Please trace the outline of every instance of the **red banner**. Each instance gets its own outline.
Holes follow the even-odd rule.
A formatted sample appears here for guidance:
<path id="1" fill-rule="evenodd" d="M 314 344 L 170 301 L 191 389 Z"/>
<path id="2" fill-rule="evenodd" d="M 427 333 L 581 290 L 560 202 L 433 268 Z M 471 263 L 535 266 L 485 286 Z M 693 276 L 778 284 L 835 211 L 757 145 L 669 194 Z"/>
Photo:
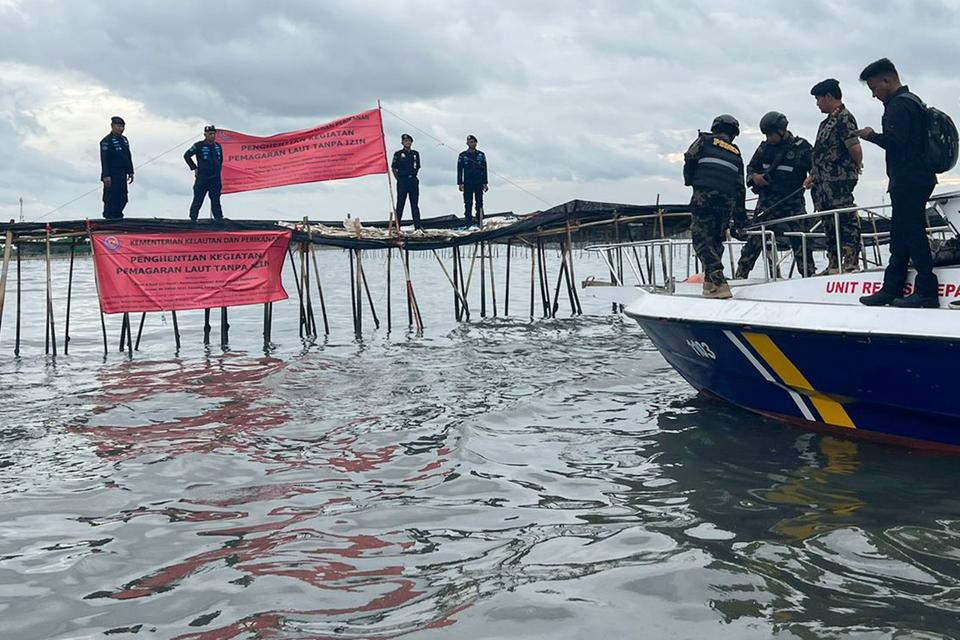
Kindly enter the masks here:
<path id="1" fill-rule="evenodd" d="M 109 313 L 199 309 L 272 302 L 288 298 L 282 285 L 281 274 L 291 235 L 289 231 L 244 231 L 238 232 L 132 233 L 93 233 L 93 248 L 102 311 Z"/>
<path id="2" fill-rule="evenodd" d="M 223 147 L 222 193 L 233 193 L 279 186 L 356 177 L 388 172 L 380 110 L 376 109 L 349 116 L 316 128 L 264 137 L 257 137 L 227 130 L 219 130 L 215 138 Z"/>

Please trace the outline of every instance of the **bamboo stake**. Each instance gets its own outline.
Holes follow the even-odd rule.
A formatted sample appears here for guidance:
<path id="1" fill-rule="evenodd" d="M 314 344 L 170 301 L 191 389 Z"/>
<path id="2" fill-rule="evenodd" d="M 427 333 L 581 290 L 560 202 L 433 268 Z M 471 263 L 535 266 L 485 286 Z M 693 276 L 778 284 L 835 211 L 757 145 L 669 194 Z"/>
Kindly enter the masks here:
<path id="1" fill-rule="evenodd" d="M 221 347 L 226 347 L 229 343 L 229 332 L 228 311 L 228 307 L 221 307 L 220 331 L 221 335 Z"/>
<path id="2" fill-rule="evenodd" d="M 357 322 L 357 335 L 359 336 L 362 332 L 362 307 L 363 297 L 362 292 L 361 261 L 360 252 L 359 248 L 354 250 L 356 265 L 355 296 L 357 308 L 356 312 Z"/>
<path id="3" fill-rule="evenodd" d="M 209 345 L 209 339 L 211 330 L 210 319 L 210 308 L 205 308 L 204 311 L 203 345 Z"/>
<path id="4" fill-rule="evenodd" d="M 12 249 L 13 234 L 11 229 L 8 229 L 6 233 L 2 271 L 0 275 L 0 326 L 2 326 L 2 321 L 8 272 Z M 10 224 L 14 224 L 13 219 Z"/>
<path id="5" fill-rule="evenodd" d="M 456 257 L 457 263 L 458 281 L 461 293 L 460 297 L 462 302 L 462 318 L 469 322 L 470 316 L 469 303 L 467 295 L 467 290 L 464 281 L 464 271 L 461 259 L 460 247 L 455 247 Z"/>
<path id="6" fill-rule="evenodd" d="M 549 317 L 550 309 L 549 287 L 547 273 L 546 257 L 544 243 L 542 239 L 538 239 L 538 249 L 540 256 L 539 261 L 540 271 L 539 278 L 543 311 L 543 318 Z"/>
<path id="7" fill-rule="evenodd" d="M 138 332 L 136 339 L 136 344 L 135 342 L 134 350 L 138 351 L 140 343 L 146 315 L 146 312 L 142 312 L 141 318 L 139 323 Z"/>
<path id="8" fill-rule="evenodd" d="M 88 218 L 85 222 L 87 235 L 89 239 L 91 247 L 91 254 L 93 258 L 94 274 L 95 286 L 97 291 L 103 342 L 104 352 L 105 359 L 108 354 L 108 346 L 107 335 L 103 310 L 102 301 L 100 294 L 99 281 L 99 275 L 97 269 L 93 234 L 91 221 Z"/>
<path id="9" fill-rule="evenodd" d="M 312 231 L 309 224 L 308 218 L 304 215 L 303 222 L 304 228 L 306 228 L 308 236 L 308 243 L 300 243 L 300 259 L 301 267 L 302 287 L 305 293 L 307 316 L 307 323 L 308 335 L 315 338 L 317 336 L 315 316 L 313 311 L 312 302 L 312 296 L 310 290 L 309 263 L 309 258 L 307 254 L 307 249 L 312 241 Z"/>
<path id="10" fill-rule="evenodd" d="M 404 263 L 406 282 L 406 294 L 408 317 L 408 327 L 413 326 L 413 319 L 412 302 L 410 293 L 411 289 L 410 285 L 409 268 L 409 251 L 405 249 L 404 259 Z"/>
<path id="11" fill-rule="evenodd" d="M 175 310 L 171 310 L 171 314 L 175 340 L 176 350 L 179 352 L 181 345 L 180 335 L 177 316 Z"/>
<path id="12" fill-rule="evenodd" d="M 392 293 L 391 280 L 392 252 L 392 247 L 388 247 L 387 252 L 386 283 L 386 296 L 387 318 L 387 332 L 389 333 L 392 329 L 392 316 L 391 293 Z"/>
<path id="13" fill-rule="evenodd" d="M 51 231 L 49 223 L 46 226 L 46 253 L 47 307 L 47 314 L 50 343 L 52 345 L 53 355 L 57 356 L 57 346 L 55 333 L 53 304 L 51 260 L 50 233 Z"/>
<path id="14" fill-rule="evenodd" d="M 354 276 L 353 249 L 348 249 L 348 253 L 350 270 L 350 283 L 349 288 L 351 296 L 351 306 L 354 331 L 355 334 L 359 334 L 357 313 L 356 290 L 354 284 Z"/>
<path id="15" fill-rule="evenodd" d="M 14 354 L 19 358 L 20 352 L 21 320 L 21 293 L 22 289 L 21 272 L 21 253 L 19 245 L 17 248 L 17 288 L 16 321 L 15 346 Z"/>
<path id="16" fill-rule="evenodd" d="M 509 316 L 509 305 L 510 283 L 511 258 L 512 250 L 512 239 L 507 239 L 506 271 L 504 299 L 504 315 Z"/>
<path id="17" fill-rule="evenodd" d="M 440 265 L 443 272 L 448 281 L 453 288 L 454 292 L 455 302 L 459 300 L 462 295 L 458 290 L 456 286 L 455 281 L 451 276 L 449 272 L 443 263 L 442 260 L 436 250 L 432 250 L 433 254 Z"/>
<path id="18" fill-rule="evenodd" d="M 379 319 L 376 312 L 372 297 L 362 265 L 359 253 L 358 254 L 358 271 L 359 275 L 362 280 L 364 288 L 370 309 L 375 324 L 375 328 L 379 330 L 380 324 Z"/>
<path id="19" fill-rule="evenodd" d="M 72 286 L 74 267 L 76 237 L 71 239 L 70 260 L 68 279 L 68 287 L 66 307 L 64 346 L 64 355 L 68 355 L 70 336 L 70 323 L 72 292 Z"/>
<path id="20" fill-rule="evenodd" d="M 494 257 L 493 253 L 490 249 L 489 243 L 487 243 L 487 255 L 490 263 L 489 270 L 491 301 L 493 313 L 493 317 L 497 318 L 497 306 L 495 282 Z"/>
<path id="21" fill-rule="evenodd" d="M 324 295 L 318 265 L 318 260 L 316 256 L 316 252 L 311 243 L 310 248 L 310 256 L 313 266 L 315 278 L 317 285 L 319 299 L 320 303 L 323 322 L 325 330 L 325 335 L 329 335 L 329 327 Z"/>
<path id="22" fill-rule="evenodd" d="M 133 356 L 133 351 L 132 324 L 129 318 L 129 313 L 127 313 L 126 331 L 127 331 L 127 344 L 128 356 L 131 360 Z"/>
<path id="23" fill-rule="evenodd" d="M 482 241 L 479 242 L 480 260 L 480 298 L 481 302 L 480 309 L 480 314 L 482 318 L 486 318 L 486 287 L 485 264 L 486 244 Z"/>
<path id="24" fill-rule="evenodd" d="M 534 320 L 535 296 L 535 272 L 537 268 L 536 264 L 539 259 L 539 253 L 532 244 L 530 246 L 531 260 L 530 283 L 530 319 Z"/>
<path id="25" fill-rule="evenodd" d="M 455 318 L 457 322 L 461 322 L 462 316 L 460 297 L 460 293 L 458 285 L 458 270 L 457 247 L 453 247 L 451 257 L 452 261 L 454 294 L 453 299 L 455 314 Z"/>
<path id="26" fill-rule="evenodd" d="M 568 285 L 572 293 L 572 297 L 576 304 L 575 314 L 582 315 L 582 308 L 578 294 L 576 290 L 576 278 L 574 268 L 573 248 L 571 228 L 568 219 L 567 224 L 567 252 L 569 264 L 567 275 L 568 275 Z M 629 235 L 629 227 L 627 229 Z"/>
<path id="27" fill-rule="evenodd" d="M 288 252 L 289 262 L 294 275 L 294 281 L 298 292 L 299 308 L 299 336 L 303 338 L 307 320 L 304 305 L 303 293 L 299 275 L 297 272 L 293 256 L 292 248 L 288 246 Z"/>

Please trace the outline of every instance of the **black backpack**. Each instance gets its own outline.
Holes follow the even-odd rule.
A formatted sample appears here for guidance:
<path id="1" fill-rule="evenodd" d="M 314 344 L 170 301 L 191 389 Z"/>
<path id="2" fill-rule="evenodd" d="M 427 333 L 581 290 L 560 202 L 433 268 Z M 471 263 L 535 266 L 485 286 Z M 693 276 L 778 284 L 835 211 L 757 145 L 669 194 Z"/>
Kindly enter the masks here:
<path id="1" fill-rule="evenodd" d="M 910 99 L 920 106 L 925 115 L 926 125 L 926 140 L 922 150 L 922 158 L 927 168 L 935 173 L 943 173 L 949 171 L 958 163 L 958 143 L 960 139 L 957 128 L 950 117 L 945 113 L 933 107 L 928 107 L 917 95 L 907 92 L 901 95 Z"/>

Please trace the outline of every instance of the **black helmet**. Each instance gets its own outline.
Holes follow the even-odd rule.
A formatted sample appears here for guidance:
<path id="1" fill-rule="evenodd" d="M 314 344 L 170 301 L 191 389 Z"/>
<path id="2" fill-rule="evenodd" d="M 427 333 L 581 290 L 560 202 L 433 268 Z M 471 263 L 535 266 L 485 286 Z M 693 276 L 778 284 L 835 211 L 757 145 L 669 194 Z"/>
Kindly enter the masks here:
<path id="1" fill-rule="evenodd" d="M 788 121 L 785 115 L 779 112 L 772 111 L 765 114 L 761 119 L 759 124 L 761 132 L 765 134 L 778 133 L 786 130 L 788 125 Z"/>
<path id="2" fill-rule="evenodd" d="M 734 136 L 739 135 L 740 131 L 739 123 L 736 118 L 728 114 L 722 114 L 715 117 L 711 125 L 711 132 L 716 133 L 728 133 Z"/>

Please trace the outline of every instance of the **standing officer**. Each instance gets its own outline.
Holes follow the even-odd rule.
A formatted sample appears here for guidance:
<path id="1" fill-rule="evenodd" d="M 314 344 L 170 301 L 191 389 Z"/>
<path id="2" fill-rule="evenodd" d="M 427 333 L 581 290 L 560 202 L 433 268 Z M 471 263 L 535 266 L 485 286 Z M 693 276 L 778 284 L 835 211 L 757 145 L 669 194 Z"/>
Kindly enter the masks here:
<path id="1" fill-rule="evenodd" d="M 803 185 L 811 189 L 815 210 L 820 211 L 851 207 L 855 205 L 853 194 L 862 166 L 863 151 L 858 138 L 856 120 L 841 101 L 842 94 L 837 79 L 828 79 L 814 85 L 810 92 L 815 98 L 819 110 L 828 116 L 820 124 L 813 149 L 812 172 Z M 855 271 L 859 268 L 858 261 L 861 249 L 861 231 L 859 217 L 856 212 L 838 214 L 842 268 L 844 272 Z M 834 274 L 838 272 L 837 237 L 833 215 L 821 218 L 825 234 L 829 263 L 823 274 Z"/>
<path id="2" fill-rule="evenodd" d="M 395 152 L 391 165 L 393 174 L 396 179 L 398 188 L 396 210 L 398 226 L 401 220 L 406 200 L 409 196 L 411 211 L 415 229 L 421 229 L 420 211 L 418 206 L 419 194 L 419 186 L 418 173 L 421 167 L 420 157 L 418 151 L 412 149 L 413 137 L 405 133 L 401 136 L 402 148 Z"/>
<path id="3" fill-rule="evenodd" d="M 471 208 L 475 199 L 478 226 L 482 226 L 483 220 L 483 193 L 488 190 L 487 164 L 485 154 L 477 149 L 477 138 L 473 135 L 468 135 L 466 139 L 468 149 L 459 153 L 457 168 L 457 178 L 459 189 L 463 194 L 465 208 L 464 213 L 466 225 L 470 227 L 473 223 Z"/>
<path id="4" fill-rule="evenodd" d="M 100 141 L 101 181 L 104 185 L 103 194 L 104 209 L 102 216 L 107 219 L 122 219 L 124 208 L 128 201 L 128 185 L 134 181 L 134 171 L 128 138 L 123 135 L 125 124 L 124 120 L 118 116 L 112 116 L 111 121 L 111 132 Z"/>
<path id="5" fill-rule="evenodd" d="M 729 224 L 732 234 L 739 238 L 746 219 L 745 204 L 744 167 L 740 149 L 732 142 L 740 131 L 738 122 L 732 115 L 722 114 L 713 120 L 709 134 L 701 133 L 684 155 L 684 184 L 694 187 L 691 202 L 691 236 L 697 257 L 704 267 L 703 296 L 709 298 L 730 298 L 732 294 L 723 273 L 723 232 Z"/>
<path id="6" fill-rule="evenodd" d="M 212 214 L 215 220 L 223 220 L 223 215 L 220 200 L 222 187 L 221 172 L 223 161 L 223 153 L 221 145 L 215 141 L 216 135 L 216 129 L 214 125 L 207 125 L 204 129 L 204 139 L 192 145 L 184 154 L 184 160 L 191 170 L 195 172 L 194 196 L 189 211 L 190 220 L 196 222 L 205 196 L 209 193 Z M 196 164 L 192 158 L 196 156 Z"/>
<path id="7" fill-rule="evenodd" d="M 806 213 L 803 186 L 812 165 L 812 146 L 803 138 L 793 135 L 788 129 L 788 120 L 784 114 L 772 111 L 764 115 L 760 122 L 760 128 L 766 139 L 757 149 L 747 167 L 748 178 L 747 183 L 758 194 L 757 215 L 764 220 L 783 218 Z M 739 279 L 747 278 L 761 252 L 766 238 L 755 235 L 750 237 L 742 251 L 735 277 Z M 789 237 L 796 266 L 804 276 L 814 275 L 815 270 L 812 247 L 808 247 L 805 261 L 800 237 Z M 773 230 L 778 237 L 788 231 L 806 231 L 806 225 L 801 221 L 776 225 L 767 231 Z M 776 267 L 770 257 L 770 275 L 774 275 Z M 760 222 L 755 218 L 754 223 Z"/>
<path id="8" fill-rule="evenodd" d="M 883 103 L 882 134 L 869 127 L 857 131 L 859 137 L 884 148 L 892 213 L 890 236 L 890 256 L 881 291 L 860 298 L 861 303 L 870 306 L 889 305 L 916 308 L 938 308 L 938 278 L 933 272 L 933 263 L 926 231 L 926 204 L 937 181 L 935 173 L 926 167 L 923 157 L 923 150 L 927 139 L 925 110 L 921 101 L 906 85 L 901 85 L 896 68 L 888 58 L 882 58 L 865 67 L 859 77 L 872 90 L 872 95 Z M 909 261 L 917 271 L 912 295 L 902 297 Z"/>

